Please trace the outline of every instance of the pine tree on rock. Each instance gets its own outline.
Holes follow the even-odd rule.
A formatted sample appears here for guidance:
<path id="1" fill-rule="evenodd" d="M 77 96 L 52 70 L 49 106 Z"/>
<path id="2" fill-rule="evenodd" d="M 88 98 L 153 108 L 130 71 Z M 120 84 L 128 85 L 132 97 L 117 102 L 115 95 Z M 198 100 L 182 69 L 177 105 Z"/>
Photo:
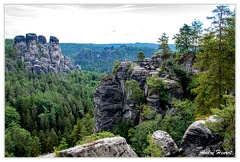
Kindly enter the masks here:
<path id="1" fill-rule="evenodd" d="M 158 49 L 162 50 L 161 53 L 162 51 L 162 55 L 164 59 L 168 59 L 170 56 L 170 51 L 171 53 L 170 48 L 168 44 L 169 36 L 167 36 L 165 32 L 163 33 L 162 34 L 161 38 L 158 39 L 160 40 L 156 41 L 161 44 L 159 45 Z"/>

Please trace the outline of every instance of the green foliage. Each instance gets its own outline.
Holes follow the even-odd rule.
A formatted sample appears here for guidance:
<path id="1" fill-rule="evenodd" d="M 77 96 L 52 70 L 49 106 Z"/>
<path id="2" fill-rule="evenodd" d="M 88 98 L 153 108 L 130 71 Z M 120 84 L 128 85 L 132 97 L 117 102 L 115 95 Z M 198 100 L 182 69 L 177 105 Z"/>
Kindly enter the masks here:
<path id="1" fill-rule="evenodd" d="M 176 81 L 181 84 L 182 88 L 186 97 L 187 96 L 190 94 L 188 87 L 192 79 L 192 75 L 191 75 L 190 71 L 189 71 L 181 66 L 177 64 L 177 63 L 176 59 L 172 58 L 171 58 L 164 61 L 161 66 L 162 71 L 169 75 L 171 79 L 175 80 Z"/>
<path id="2" fill-rule="evenodd" d="M 76 143 L 80 140 L 81 140 L 86 136 L 87 136 L 91 135 L 94 131 L 94 119 L 89 115 L 91 114 L 86 114 L 84 118 L 80 119 L 79 117 L 77 120 L 76 126 L 75 124 L 72 132 L 70 136 L 71 137 L 70 144 L 72 145 L 76 145 Z"/>
<path id="3" fill-rule="evenodd" d="M 7 154 L 13 153 L 15 155 L 13 156 L 22 157 L 26 157 L 31 156 L 31 152 L 32 138 L 30 132 L 22 128 L 17 124 L 13 122 L 12 122 L 6 130 L 5 133 L 5 152 L 7 152 Z"/>
<path id="4" fill-rule="evenodd" d="M 192 78 L 190 72 L 182 67 L 180 66 L 176 66 L 172 69 L 176 77 L 175 80 L 181 84 L 182 88 L 186 95 L 188 93 L 187 89 Z"/>
<path id="5" fill-rule="evenodd" d="M 148 134 L 147 139 L 147 140 L 149 144 L 145 150 L 144 151 L 145 155 L 148 157 L 164 157 L 164 155 L 161 143 L 156 143 L 154 140 L 154 139 L 151 134 Z"/>
<path id="6" fill-rule="evenodd" d="M 139 106 L 142 103 L 144 98 L 143 93 L 139 86 L 137 81 L 132 79 L 133 80 L 127 81 L 125 83 L 125 92 L 126 92 L 128 97 L 131 99 L 135 100 Z"/>
<path id="7" fill-rule="evenodd" d="M 153 110 L 148 106 L 144 104 L 140 107 L 142 107 L 142 113 L 140 114 L 141 116 L 142 121 L 153 120 L 156 116 L 157 114 L 155 110 Z"/>
<path id="8" fill-rule="evenodd" d="M 38 75 L 28 71 L 21 70 L 13 72 L 6 71 L 5 76 L 5 119 L 6 129 L 8 129 L 13 121 L 19 123 L 21 128 L 31 133 L 32 137 L 39 137 L 39 141 L 35 140 L 35 143 L 30 144 L 34 147 L 39 143 L 40 143 L 41 148 L 39 148 L 41 154 L 53 151 L 53 147 L 59 145 L 62 138 L 65 138 L 69 147 L 74 146 L 78 140 L 82 137 L 93 133 L 93 93 L 101 77 L 101 74 L 86 72 L 72 71 L 67 74 L 60 74 L 56 75 L 51 73 L 43 75 Z M 75 126 L 78 118 L 81 119 L 81 124 L 85 125 L 85 131 L 78 135 L 74 134 Z M 30 156 L 35 156 L 38 154 L 36 149 L 27 155 Z M 16 152 L 11 152 L 16 156 L 21 156 L 14 150 Z M 19 139 L 14 138 L 13 141 L 14 142 Z"/>
<path id="9" fill-rule="evenodd" d="M 141 51 L 139 52 L 138 53 L 137 57 L 139 61 L 141 61 L 145 58 L 145 54 Z"/>
<path id="10" fill-rule="evenodd" d="M 22 61 L 18 59 L 17 51 L 16 50 L 14 46 L 13 40 L 11 39 L 5 39 L 5 65 L 6 69 L 13 71 L 18 71 L 24 68 L 25 67 L 25 63 Z"/>
<path id="11" fill-rule="evenodd" d="M 148 77 L 147 80 L 147 84 L 149 87 L 149 93 L 150 95 L 155 94 L 159 96 L 160 102 L 161 105 L 164 106 L 166 105 L 169 99 L 169 92 L 168 94 L 169 87 L 168 83 L 163 80 L 164 79 L 157 77 L 159 76 L 155 76 L 151 77 Z"/>
<path id="12" fill-rule="evenodd" d="M 14 46 L 14 44 L 12 39 L 6 39 L 5 42 L 5 56 L 6 58 L 10 58 L 14 60 L 15 60 L 17 56 L 17 52 Z"/>
<path id="13" fill-rule="evenodd" d="M 160 114 L 156 116 L 154 120 L 144 121 L 142 122 L 134 128 L 131 128 L 129 131 L 129 137 L 131 142 L 131 146 L 135 152 L 136 152 L 138 156 L 144 157 L 145 155 L 144 151 L 148 146 L 148 144 L 147 137 L 149 133 L 152 134 L 153 132 L 158 130 L 161 129 L 162 116 Z"/>
<path id="14" fill-rule="evenodd" d="M 56 147 L 54 147 L 55 152 L 56 151 L 60 151 L 68 148 L 68 145 L 65 138 L 63 137 L 60 142 L 60 145 Z"/>
<path id="15" fill-rule="evenodd" d="M 202 28 L 202 22 L 201 22 L 198 20 L 194 20 L 194 22 L 192 22 L 192 26 L 190 26 L 186 24 L 181 28 L 180 29 L 178 34 L 174 35 L 173 39 L 175 40 L 176 49 L 178 49 L 180 53 L 184 54 L 192 51 L 196 52 L 198 48 L 199 40 L 200 36 L 201 36 L 203 31 Z"/>
<path id="16" fill-rule="evenodd" d="M 119 66 L 120 65 L 120 61 L 118 60 L 116 60 L 114 61 L 113 74 L 116 74 Z"/>
<path id="17" fill-rule="evenodd" d="M 196 116 L 210 115 L 210 108 L 217 108 L 221 109 L 221 106 L 224 102 L 223 95 L 228 94 L 235 91 L 235 26 L 235 13 L 232 13 L 226 5 L 219 5 L 213 12 L 214 16 L 208 19 L 213 19 L 212 24 L 213 28 L 201 39 L 201 45 L 198 53 L 197 54 L 197 62 L 193 65 L 202 71 L 198 73 L 199 81 L 199 85 L 192 91 L 197 94 L 195 101 L 197 107 L 196 112 Z"/>
<path id="18" fill-rule="evenodd" d="M 18 123 L 16 124 L 20 124 L 20 119 L 21 119 L 20 115 L 15 108 L 11 107 L 7 105 L 6 104 L 5 111 L 5 126 L 6 128 L 10 126 L 9 125 L 13 122 Z"/>
<path id="19" fill-rule="evenodd" d="M 42 153 L 40 151 L 41 149 L 41 144 L 40 139 L 36 136 L 34 136 L 33 139 L 31 146 L 31 156 L 37 157 L 38 156 Z"/>
<path id="20" fill-rule="evenodd" d="M 135 64 L 131 64 L 128 70 L 127 74 L 130 75 L 131 75 L 133 70 L 135 66 Z"/>
<path id="21" fill-rule="evenodd" d="M 113 134 L 120 135 L 120 136 L 125 138 L 128 144 L 130 141 L 130 140 L 128 136 L 128 131 L 132 128 L 132 124 L 130 120 L 126 121 L 117 121 L 115 127 L 114 125 Z"/>
<path id="22" fill-rule="evenodd" d="M 186 24 L 183 24 L 185 25 L 181 28 L 180 29 L 178 34 L 174 35 L 173 39 L 175 39 L 176 49 L 178 49 L 181 53 L 185 53 L 189 52 L 189 51 L 191 47 L 191 33 L 192 31 L 190 26 Z"/>
<path id="23" fill-rule="evenodd" d="M 221 105 L 221 110 L 219 109 L 213 108 L 215 109 L 211 109 L 212 114 L 213 114 L 215 119 L 219 119 L 218 120 L 217 122 L 210 122 L 210 121 L 206 123 L 209 128 L 217 133 L 224 138 L 223 145 L 224 150 L 227 151 L 231 151 L 235 152 L 235 100 L 233 96 L 229 95 L 224 95 L 223 97 L 225 102 L 226 103 Z"/>
<path id="24" fill-rule="evenodd" d="M 192 42 L 191 40 L 193 48 L 192 50 L 193 52 L 197 52 L 198 50 L 198 46 L 200 42 L 199 43 L 200 38 L 202 35 L 203 30 L 202 27 L 203 23 L 199 20 L 197 20 L 195 19 L 192 23 Z"/>
<path id="25" fill-rule="evenodd" d="M 169 48 L 168 42 L 169 36 L 167 36 L 165 32 L 163 33 L 162 34 L 161 38 L 157 38 L 160 39 L 156 42 L 160 43 L 159 47 L 157 48 L 161 50 L 163 59 L 168 59 L 170 57 L 171 53 L 170 46 Z"/>
<path id="26" fill-rule="evenodd" d="M 179 147 L 183 136 L 189 125 L 191 125 L 195 120 L 194 114 L 195 106 L 192 102 L 186 99 L 185 100 L 181 100 L 173 99 L 172 103 L 174 108 L 174 110 L 172 111 L 167 111 L 167 112 L 162 122 L 162 130 L 163 130 L 169 133 Z"/>
<path id="27" fill-rule="evenodd" d="M 83 138 L 84 139 L 79 141 L 78 140 L 77 145 L 80 145 L 88 143 L 101 139 L 106 138 L 114 137 L 117 135 L 114 135 L 114 134 L 110 132 L 102 131 L 103 132 L 99 132 L 96 134 L 94 133 L 88 136 L 86 136 Z"/>

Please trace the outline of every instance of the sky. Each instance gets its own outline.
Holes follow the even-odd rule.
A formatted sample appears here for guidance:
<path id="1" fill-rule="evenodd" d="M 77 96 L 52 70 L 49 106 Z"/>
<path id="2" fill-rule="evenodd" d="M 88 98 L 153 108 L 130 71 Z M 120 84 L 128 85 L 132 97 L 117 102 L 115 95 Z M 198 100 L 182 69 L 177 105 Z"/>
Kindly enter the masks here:
<path id="1" fill-rule="evenodd" d="M 17 35 L 24 35 L 27 33 L 35 33 L 38 35 L 44 35 L 48 41 L 50 36 L 55 36 L 59 39 L 61 43 L 132 43 L 140 42 L 141 43 L 157 43 L 158 37 L 159 39 L 164 31 L 169 37 L 169 43 L 174 43 L 173 37 L 185 23 L 189 25 L 196 19 L 203 22 L 203 28 L 208 28 L 212 21 L 205 18 L 208 16 L 212 16 L 212 10 L 216 8 L 216 5 L 198 4 L 115 4 L 105 4 L 57 5 L 50 4 L 44 5 L 29 4 L 25 5 L 5 4 L 4 6 L 5 38 L 13 38 Z"/>

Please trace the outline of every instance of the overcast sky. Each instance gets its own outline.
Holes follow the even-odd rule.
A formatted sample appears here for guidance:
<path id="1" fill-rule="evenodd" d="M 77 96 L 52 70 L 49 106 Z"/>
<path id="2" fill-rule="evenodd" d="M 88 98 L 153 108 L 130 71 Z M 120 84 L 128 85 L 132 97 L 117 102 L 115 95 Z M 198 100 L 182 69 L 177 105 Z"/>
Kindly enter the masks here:
<path id="1" fill-rule="evenodd" d="M 60 40 L 60 43 L 66 43 L 70 42 L 77 43 L 133 43 L 137 42 L 146 43 L 157 43 L 158 38 L 163 34 L 161 33 L 166 32 L 169 37 L 169 43 L 174 43 L 172 38 L 186 22 L 189 26 L 196 18 L 203 22 L 203 27 L 206 28 L 210 26 L 211 20 L 206 19 L 207 16 L 212 16 L 212 10 L 216 8 L 216 5 L 183 5 L 145 4 L 135 4 L 131 5 L 117 4 L 100 4 L 102 5 L 91 4 L 87 5 L 5 5 L 5 38 L 13 38 L 17 35 L 24 35 L 27 33 L 35 33 L 38 35 L 44 35 L 49 40 L 50 35 L 55 36 Z"/>

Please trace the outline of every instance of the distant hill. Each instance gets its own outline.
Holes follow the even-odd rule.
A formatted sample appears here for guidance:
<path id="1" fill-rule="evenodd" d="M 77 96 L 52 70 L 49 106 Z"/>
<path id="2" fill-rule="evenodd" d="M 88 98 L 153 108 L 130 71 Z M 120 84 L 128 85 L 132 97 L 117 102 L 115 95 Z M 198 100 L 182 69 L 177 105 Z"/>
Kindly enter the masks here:
<path id="1" fill-rule="evenodd" d="M 84 71 L 85 70 L 90 71 L 111 73 L 114 63 L 115 59 L 116 60 L 122 61 L 127 59 L 129 60 L 133 60 L 137 59 L 137 56 L 138 52 L 142 51 L 145 55 L 146 57 L 150 58 L 154 53 L 158 52 L 157 47 L 158 49 L 158 44 L 148 43 L 143 43 L 113 44 L 87 44 L 67 43 L 60 43 L 60 47 L 61 49 L 63 54 L 71 58 L 75 63 L 80 65 Z M 171 44 L 172 45 L 169 45 L 173 52 L 174 50 L 175 52 L 175 46 Z"/>
<path id="2" fill-rule="evenodd" d="M 81 43 L 60 43 L 60 46 L 63 53 L 67 56 L 78 53 L 80 50 L 85 48 L 97 50 L 102 50 L 106 47 L 111 47 L 112 45 L 115 49 L 115 47 L 126 46 L 144 47 L 148 47 L 157 50 L 158 46 L 158 44 L 150 43 L 129 43 L 125 44 L 121 43 L 107 44 L 97 44 L 85 43 L 87 44 Z M 173 44 L 169 44 L 169 46 L 174 53 L 175 51 L 175 45 Z"/>

